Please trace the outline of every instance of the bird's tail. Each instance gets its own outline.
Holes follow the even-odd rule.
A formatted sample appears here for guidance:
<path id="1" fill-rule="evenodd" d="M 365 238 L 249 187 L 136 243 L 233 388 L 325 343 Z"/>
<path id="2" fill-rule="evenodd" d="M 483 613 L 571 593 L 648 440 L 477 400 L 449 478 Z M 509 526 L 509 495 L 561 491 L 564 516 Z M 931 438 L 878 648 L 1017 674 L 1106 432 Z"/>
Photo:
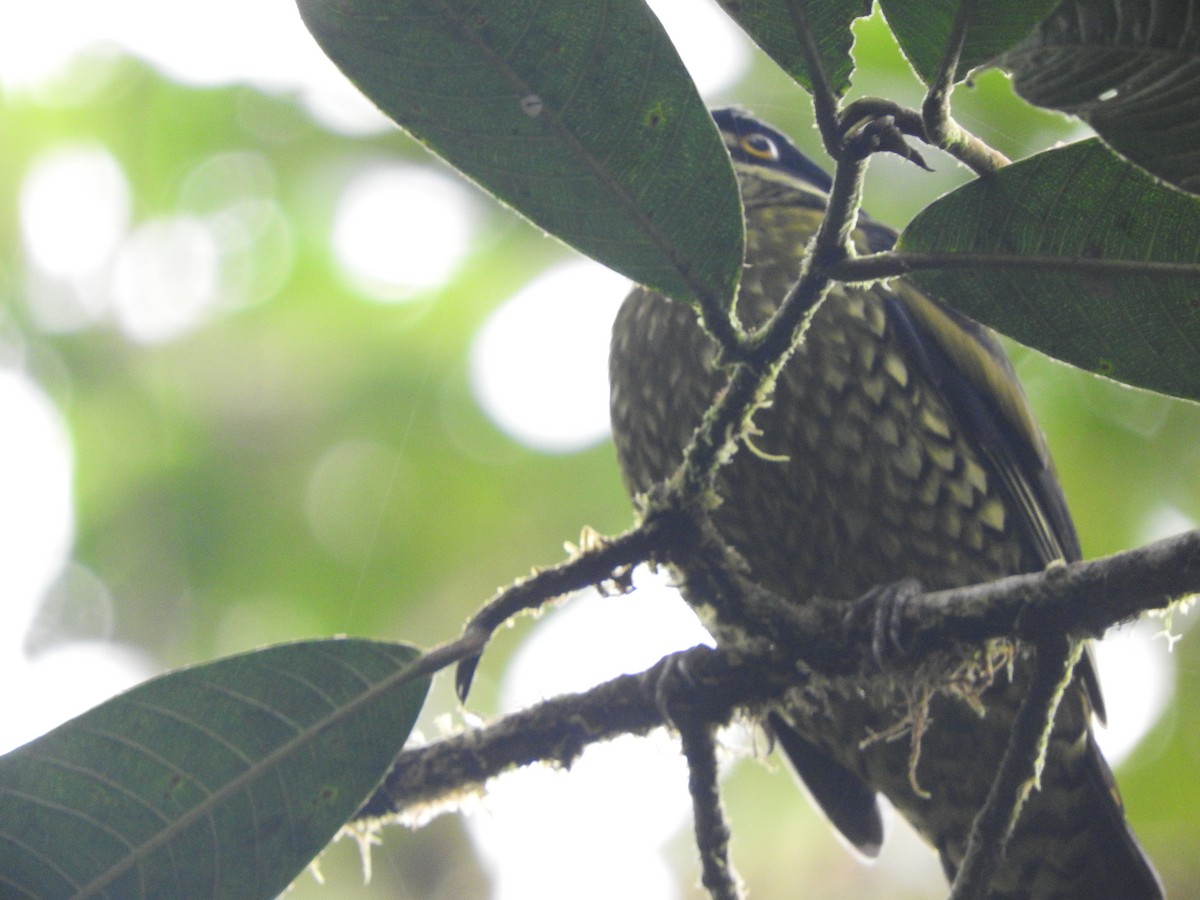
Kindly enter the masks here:
<path id="1" fill-rule="evenodd" d="M 1030 795 L 1008 848 L 1004 870 L 993 896 L 1042 900 L 1080 898 L 1119 898 L 1123 900 L 1161 900 L 1165 895 L 1160 879 L 1128 826 L 1113 775 L 1097 747 L 1091 728 L 1085 728 L 1069 746 L 1060 733 L 1053 737 L 1040 788 Z"/>

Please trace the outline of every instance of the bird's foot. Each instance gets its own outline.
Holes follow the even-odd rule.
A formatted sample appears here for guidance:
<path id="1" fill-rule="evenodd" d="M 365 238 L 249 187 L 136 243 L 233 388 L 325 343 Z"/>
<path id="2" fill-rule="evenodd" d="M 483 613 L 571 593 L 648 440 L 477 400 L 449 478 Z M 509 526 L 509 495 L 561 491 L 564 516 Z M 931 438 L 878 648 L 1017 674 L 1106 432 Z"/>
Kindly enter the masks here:
<path id="1" fill-rule="evenodd" d="M 895 154 L 915 164 L 926 171 L 933 171 L 920 154 L 906 139 L 904 132 L 894 115 L 867 118 L 855 124 L 846 131 L 844 138 L 846 151 L 853 159 L 864 159 L 875 153 L 886 152 Z"/>
<path id="2" fill-rule="evenodd" d="M 674 654 L 663 659 L 664 666 L 649 670 L 643 677 L 644 689 L 649 691 L 656 707 L 659 711 L 665 724 L 670 728 L 678 729 L 680 721 L 689 719 L 694 715 L 695 695 L 697 683 L 687 665 L 687 659 L 681 654 Z"/>
<path id="3" fill-rule="evenodd" d="M 881 669 L 886 668 L 889 661 L 903 659 L 906 654 L 902 634 L 905 610 L 909 601 L 924 592 L 923 584 L 914 578 L 904 578 L 897 581 L 875 586 L 855 601 L 847 617 L 848 621 L 864 616 L 872 617 L 872 635 L 871 646 L 872 658 Z"/>

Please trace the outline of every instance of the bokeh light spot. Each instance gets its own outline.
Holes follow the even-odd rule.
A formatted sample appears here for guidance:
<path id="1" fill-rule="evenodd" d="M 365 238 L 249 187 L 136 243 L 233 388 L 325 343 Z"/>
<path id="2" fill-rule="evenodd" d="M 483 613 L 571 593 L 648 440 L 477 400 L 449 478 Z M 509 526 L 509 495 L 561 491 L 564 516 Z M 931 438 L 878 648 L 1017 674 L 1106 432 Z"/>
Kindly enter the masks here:
<path id="1" fill-rule="evenodd" d="M 246 596 L 223 609 L 214 637 L 214 655 L 218 657 L 246 652 L 272 644 L 294 640 L 309 635 L 317 636 L 326 634 L 328 629 L 318 613 L 306 604 L 302 598 L 282 595 Z"/>
<path id="2" fill-rule="evenodd" d="M 43 594 L 58 575 L 65 562 L 73 536 L 72 465 L 69 438 L 61 416 L 37 385 L 19 372 L 0 369 L 0 422 L 4 422 L 5 438 L 0 443 L 0 641 L 8 645 L 0 648 L 0 658 L 7 653 L 19 654 L 26 633 Z"/>
<path id="3" fill-rule="evenodd" d="M 8 683 L 21 683 L 25 689 L 10 692 L 6 704 L 4 724 L 0 731 L 0 753 L 40 735 L 155 674 L 155 667 L 145 654 L 133 647 L 98 641 L 59 643 L 30 661 L 0 660 L 0 676 Z"/>
<path id="4" fill-rule="evenodd" d="M 25 640 L 25 650 L 31 656 L 36 656 L 62 644 L 80 641 L 102 641 L 112 637 L 114 625 L 114 611 L 109 589 L 93 570 L 72 560 L 44 596 Z"/>
<path id="5" fill-rule="evenodd" d="M 21 687 L 6 692 L 5 714 L 0 725 L 0 753 L 26 741 L 147 676 L 151 667 L 139 653 L 92 639 L 104 636 L 111 626 L 107 593 L 99 580 L 78 566 L 64 569 L 73 536 L 72 469 L 70 438 L 61 416 L 39 387 L 22 373 L 0 369 L 0 419 L 5 425 L 5 439 L 0 442 L 0 682 Z"/>
<path id="6" fill-rule="evenodd" d="M 728 89 L 745 74 L 751 57 L 749 40 L 727 15 L 721 12 L 716 4 L 699 4 L 691 0 L 649 0 L 649 5 L 662 24 L 702 95 L 708 96 Z"/>
<path id="7" fill-rule="evenodd" d="M 355 288 L 371 299 L 383 302 L 403 301 L 442 284 L 457 270 L 470 245 L 477 216 L 474 200 L 460 183 L 424 167 L 407 165 L 381 165 L 362 172 L 345 188 L 334 215 L 332 242 L 336 259 Z"/>
<path id="8" fill-rule="evenodd" d="M 485 813 L 467 819 L 473 837 L 496 873 L 495 897 L 501 900 L 569 896 L 580 898 L 636 897 L 671 898 L 679 894 L 664 848 L 686 823 L 690 805 L 686 766 L 675 741 L 660 730 L 645 738 L 627 737 L 589 748 L 567 773 L 536 766 L 500 778 L 489 786 Z M 624 597 L 604 597 L 586 591 L 538 625 L 511 662 L 502 689 L 505 708 L 524 707 L 545 697 L 580 690 L 620 674 L 642 671 L 667 653 L 712 640 L 691 611 L 663 579 L 640 569 L 635 573 L 638 592 Z"/>
<path id="9" fill-rule="evenodd" d="M 1094 644 L 1094 653 L 1106 705 L 1108 726 L 1095 729 L 1097 742 L 1110 765 L 1116 766 L 1131 752 L 1158 720 L 1170 700 L 1174 685 L 1174 658 L 1170 655 L 1160 622 L 1150 619 L 1112 630 L 1101 640 Z"/>
<path id="10" fill-rule="evenodd" d="M 471 350 L 470 376 L 473 393 L 488 416 L 513 439 L 534 449 L 554 453 L 576 452 L 596 443 L 608 434 L 607 356 L 613 318 L 629 286 L 628 280 L 595 262 L 579 260 L 557 266 L 541 275 L 492 313 L 478 332 Z"/>
<path id="11" fill-rule="evenodd" d="M 120 328 L 135 341 L 157 343 L 181 336 L 202 322 L 220 298 L 220 254 L 214 234 L 200 219 L 190 216 L 175 216 L 152 220 L 140 226 L 126 239 L 119 252 L 114 278 L 115 311 Z"/>
<path id="12" fill-rule="evenodd" d="M 202 161 L 185 176 L 179 191 L 179 206 L 182 211 L 199 216 L 218 214 L 232 205 L 248 201 L 269 199 L 274 196 L 276 183 L 273 167 L 263 153 L 240 151 L 216 154 Z"/>
<path id="13" fill-rule="evenodd" d="M 1094 650 L 1108 714 L 1108 727 L 1097 729 L 1097 740 L 1106 757 L 1115 766 L 1132 751 L 1163 714 L 1174 695 L 1176 658 L 1170 651 L 1170 641 L 1164 629 L 1176 636 L 1193 623 L 1194 617 L 1178 614 L 1168 618 L 1169 626 L 1159 617 L 1143 618 L 1132 624 L 1110 630 L 1101 641 L 1096 642 Z M 1141 541 L 1147 543 L 1196 528 L 1196 522 L 1175 508 L 1165 506 L 1154 511 L 1143 525 Z"/>
<path id="14" fill-rule="evenodd" d="M 1075 375 L 1079 382 L 1083 402 L 1091 413 L 1144 439 L 1152 438 L 1160 432 L 1177 403 L 1173 398 L 1094 376 L 1079 370 Z"/>
<path id="15" fill-rule="evenodd" d="M 1141 543 L 1149 543 L 1196 529 L 1198 525 L 1195 519 L 1174 506 L 1168 505 L 1156 507 L 1146 518 L 1139 530 Z"/>
<path id="16" fill-rule="evenodd" d="M 276 181 L 273 167 L 264 155 L 250 152 L 231 152 L 214 155 L 201 163 L 186 176 L 180 191 L 179 207 L 182 213 L 196 216 L 208 228 L 220 253 L 220 274 L 219 303 L 224 308 L 240 308 L 268 299 L 281 289 L 290 275 L 294 261 L 294 242 L 291 225 L 275 197 Z"/>
<path id="17" fill-rule="evenodd" d="M 101 145 L 56 147 L 36 159 L 22 182 L 20 196 L 20 214 L 22 237 L 31 260 L 47 275 L 65 280 L 91 275 L 106 267 L 128 226 L 131 202 L 129 185 L 119 164 Z"/>

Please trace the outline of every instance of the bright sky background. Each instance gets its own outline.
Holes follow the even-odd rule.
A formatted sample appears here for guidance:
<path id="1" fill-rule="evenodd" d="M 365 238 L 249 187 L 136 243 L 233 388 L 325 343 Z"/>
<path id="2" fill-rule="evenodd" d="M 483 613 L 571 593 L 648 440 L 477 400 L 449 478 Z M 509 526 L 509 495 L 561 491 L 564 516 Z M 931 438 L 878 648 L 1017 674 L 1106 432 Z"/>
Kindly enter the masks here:
<path id="1" fill-rule="evenodd" d="M 36 272 L 28 287 L 36 317 L 48 331 L 69 331 L 110 319 L 134 342 L 155 343 L 177 339 L 223 309 L 269 297 L 293 265 L 289 225 L 274 200 L 271 167 L 251 153 L 212 158 L 190 176 L 195 204 L 173 216 L 135 221 L 127 175 L 102 145 L 48 147 L 24 177 L 19 210 L 24 246 Z M 5 602 L 0 611 L 0 673 L 28 690 L 9 693 L 0 749 L 22 741 L 152 673 L 153 663 L 108 641 L 112 602 L 96 576 L 69 562 L 73 528 L 70 440 L 64 422 L 43 391 L 16 367 L 0 370 L 0 564 Z M 0 88 L 53 99 L 75 54 L 100 42 L 143 57 L 177 80 L 202 86 L 247 81 L 264 89 L 297 95 L 322 125 L 345 134 L 367 133 L 390 127 L 321 54 L 288 0 L 107 0 L 0 4 Z M 653 741 L 631 741 L 593 754 L 569 776 L 533 771 L 504 781 L 473 825 L 480 848 L 493 862 L 500 898 L 560 896 L 564 884 L 594 893 L 574 896 L 668 898 L 674 895 L 659 848 L 687 822 L 683 767 L 673 750 Z M 470 361 L 472 390 L 485 410 L 513 439 L 546 452 L 567 453 L 591 446 L 607 435 L 606 360 L 610 319 L 625 288 L 621 279 L 582 259 L 543 273 L 494 312 L 477 336 Z M 330 244 L 348 282 L 369 302 L 403 302 L 439 285 L 462 261 L 477 228 L 480 197 L 444 173 L 406 164 L 377 163 L 348 182 L 330 225 Z M 673 597 L 656 590 L 636 597 L 645 644 L 630 646 L 626 612 L 614 600 L 577 604 L 546 619 L 533 634 L 508 675 L 505 700 L 513 706 L 649 665 L 663 653 L 704 639 L 692 615 Z M 711 3 L 653 1 L 705 92 L 719 91 L 743 74 L 750 58 L 746 43 Z M 1143 690 L 1128 698 L 1112 683 L 1108 694 L 1112 719 L 1127 726 L 1136 711 L 1145 728 L 1158 712 Z M 1148 657 L 1146 637 L 1135 629 L 1104 652 L 1125 654 L 1122 669 Z M 620 882 L 578 877 L 598 859 L 615 859 Z M 70 296 L 39 294 L 37 274 L 72 285 Z M 632 829 L 624 800 L 656 797 Z M 1127 746 L 1140 731 L 1125 729 L 1103 737 Z M 33 661 L 24 654 L 31 633 L 44 651 Z M 1158 683 L 1169 684 L 1169 671 L 1151 666 Z M 398 238 L 397 230 L 414 221 L 422 226 Z M 553 338 L 533 324 L 550 325 Z M 317 537 L 336 545 L 337 534 Z"/>

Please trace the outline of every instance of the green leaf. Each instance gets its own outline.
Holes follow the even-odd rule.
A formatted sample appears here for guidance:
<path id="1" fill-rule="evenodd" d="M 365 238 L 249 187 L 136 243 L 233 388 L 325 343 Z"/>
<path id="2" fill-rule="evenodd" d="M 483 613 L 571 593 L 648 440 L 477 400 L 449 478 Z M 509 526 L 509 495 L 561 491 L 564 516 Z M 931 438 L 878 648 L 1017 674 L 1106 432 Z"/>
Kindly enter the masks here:
<path id="1" fill-rule="evenodd" d="M 799 8 L 804 15 L 830 86 L 840 97 L 848 89 L 854 66 L 851 51 L 854 40 L 850 27 L 855 19 L 869 15 L 871 10 L 871 0 L 828 0 L 824 3 L 801 0 L 720 0 L 720 5 L 766 53 L 794 79 L 811 92 L 813 83 L 806 61 L 798 23 L 794 9 Z"/>
<path id="2" fill-rule="evenodd" d="M 1080 116 L 1115 150 L 1157 176 L 1192 193 L 1200 193 L 1200 2 L 1173 3 L 1162 0 L 1068 0 L 1029 37 L 1005 56 L 1002 63 L 1012 71 L 1014 87 L 1030 103 Z"/>
<path id="3" fill-rule="evenodd" d="M 297 0 L 304 21 L 323 49 L 352 81 L 387 114 L 444 159 L 547 231 L 619 272 L 679 299 L 731 298 L 740 270 L 742 246 L 740 206 L 732 169 L 712 121 L 664 30 L 641 0 L 607 0 L 585 3 L 548 3 L 537 0 Z"/>
<path id="4" fill-rule="evenodd" d="M 0 759 L 0 895 L 25 897 L 196 898 L 271 898 L 283 890 L 323 848 L 378 784 L 413 726 L 428 688 L 428 678 L 398 684 L 395 675 L 418 654 L 410 646 L 363 640 L 321 640 L 282 645 L 167 674 L 100 705 Z"/>
<path id="5" fill-rule="evenodd" d="M 936 77 L 961 2 L 957 0 L 880 0 L 883 12 L 904 54 L 924 82 L 929 85 Z M 1028 34 L 1055 7 L 1055 0 L 1012 0 L 1002 3 L 976 0 L 961 56 L 956 80 L 961 81 L 975 68 L 994 59 Z"/>
<path id="6" fill-rule="evenodd" d="M 965 185 L 923 210 L 904 231 L 897 247 L 906 251 L 971 255 L 955 266 L 913 272 L 910 280 L 969 315 L 1030 346 L 1089 371 L 1133 385 L 1194 400 L 1200 399 L 1200 200 L 1167 188 L 1093 139 L 1042 153 Z M 989 255 L 1027 260 L 1023 266 L 989 264 Z M 1156 270 L 1143 264 L 1179 264 L 1170 271 Z M 1055 265 L 1030 265 L 1030 257 L 1044 257 Z"/>

